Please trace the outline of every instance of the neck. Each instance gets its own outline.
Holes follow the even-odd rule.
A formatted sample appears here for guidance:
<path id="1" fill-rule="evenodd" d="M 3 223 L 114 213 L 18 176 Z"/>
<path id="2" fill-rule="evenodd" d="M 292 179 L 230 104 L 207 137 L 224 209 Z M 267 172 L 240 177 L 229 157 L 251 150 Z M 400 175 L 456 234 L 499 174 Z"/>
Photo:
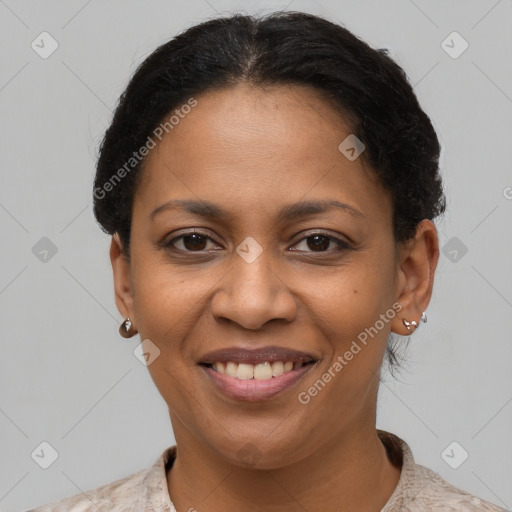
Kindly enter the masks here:
<path id="1" fill-rule="evenodd" d="M 400 472 L 389 460 L 384 446 L 378 437 L 375 427 L 363 429 L 358 427 L 335 437 L 313 453 L 290 465 L 276 469 L 268 470 L 241 467 L 227 461 L 205 444 L 198 443 L 184 431 L 179 432 L 185 436 L 176 436 L 178 449 L 177 458 L 167 476 L 169 494 L 177 510 L 208 510 L 212 512 L 228 512 L 241 510 L 254 511 L 264 510 L 270 512 L 278 511 L 331 510 L 343 511 L 360 510 L 380 512 L 398 484 Z"/>

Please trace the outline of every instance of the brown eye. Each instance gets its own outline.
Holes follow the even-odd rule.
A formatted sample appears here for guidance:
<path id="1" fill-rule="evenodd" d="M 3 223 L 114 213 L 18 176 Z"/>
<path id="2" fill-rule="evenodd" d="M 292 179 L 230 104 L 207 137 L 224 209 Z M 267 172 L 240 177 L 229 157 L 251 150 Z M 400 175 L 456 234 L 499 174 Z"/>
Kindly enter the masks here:
<path id="1" fill-rule="evenodd" d="M 313 236 L 307 237 L 308 243 L 308 247 L 312 249 L 313 250 L 325 250 L 329 247 L 331 240 L 330 238 L 322 235 L 315 235 Z"/>
<path id="2" fill-rule="evenodd" d="M 304 252 L 315 252 L 319 253 L 326 252 L 330 252 L 329 247 L 333 242 L 336 247 L 332 250 L 337 251 L 348 249 L 350 249 L 350 245 L 342 240 L 324 233 L 315 233 L 303 238 L 296 246 L 302 243 L 306 246 Z M 303 252 L 302 250 L 297 252 Z"/>
<path id="3" fill-rule="evenodd" d="M 204 236 L 196 234 L 192 234 L 190 235 L 182 236 L 183 240 L 183 244 L 186 249 L 194 251 L 200 250 L 204 250 L 206 245 L 206 239 Z"/>
<path id="4" fill-rule="evenodd" d="M 208 241 L 215 242 L 211 237 L 199 232 L 192 231 L 181 235 L 172 239 L 168 242 L 164 243 L 164 246 L 171 249 L 175 249 L 182 252 L 196 252 L 208 250 Z"/>

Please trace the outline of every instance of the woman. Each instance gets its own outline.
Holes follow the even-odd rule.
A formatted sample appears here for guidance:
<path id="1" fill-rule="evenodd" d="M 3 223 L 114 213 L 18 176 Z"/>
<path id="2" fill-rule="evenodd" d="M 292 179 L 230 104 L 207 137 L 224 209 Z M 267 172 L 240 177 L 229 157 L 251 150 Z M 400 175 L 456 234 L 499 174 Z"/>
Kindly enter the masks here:
<path id="1" fill-rule="evenodd" d="M 440 251 L 434 219 L 445 211 L 445 202 L 438 168 L 439 144 L 430 120 L 420 107 L 402 69 L 381 50 L 375 50 L 342 27 L 315 16 L 299 13 L 277 13 L 261 18 L 237 15 L 201 23 L 161 46 L 142 63 L 123 94 L 100 150 L 94 193 L 96 219 L 112 239 L 110 251 L 117 307 L 125 319 L 119 330 L 124 338 L 140 334 L 143 356 L 155 384 L 168 406 L 177 445 L 166 449 L 153 467 L 101 487 L 34 510 L 38 511 L 225 511 L 243 510 L 288 511 L 503 510 L 447 483 L 432 471 L 415 463 L 409 446 L 396 435 L 376 429 L 376 409 L 380 370 L 385 355 L 395 364 L 391 334 L 412 335 L 425 319 Z"/>

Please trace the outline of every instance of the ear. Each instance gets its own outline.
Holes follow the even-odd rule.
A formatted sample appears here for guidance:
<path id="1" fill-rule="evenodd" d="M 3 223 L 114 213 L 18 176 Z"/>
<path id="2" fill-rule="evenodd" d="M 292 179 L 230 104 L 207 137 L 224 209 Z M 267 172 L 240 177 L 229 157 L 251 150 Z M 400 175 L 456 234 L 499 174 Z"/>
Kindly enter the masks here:
<path id="1" fill-rule="evenodd" d="M 422 313 L 426 310 L 432 294 L 435 270 L 439 259 L 439 245 L 436 227 L 431 220 L 425 219 L 419 223 L 414 238 L 401 245 L 398 250 L 397 277 L 396 299 L 402 306 L 400 312 L 396 315 L 391 324 L 392 331 L 400 335 L 408 335 L 414 332 L 414 326 L 409 331 L 403 322 L 404 318 L 408 322 L 416 321 L 419 326 Z"/>
<path id="2" fill-rule="evenodd" d="M 110 249 L 110 256 L 113 272 L 115 296 L 116 305 L 119 311 L 124 318 L 129 317 L 135 329 L 136 327 L 136 321 L 134 313 L 133 300 L 133 291 L 131 277 L 131 269 L 130 262 L 122 252 L 122 243 L 118 234 L 116 232 L 112 237 Z"/>

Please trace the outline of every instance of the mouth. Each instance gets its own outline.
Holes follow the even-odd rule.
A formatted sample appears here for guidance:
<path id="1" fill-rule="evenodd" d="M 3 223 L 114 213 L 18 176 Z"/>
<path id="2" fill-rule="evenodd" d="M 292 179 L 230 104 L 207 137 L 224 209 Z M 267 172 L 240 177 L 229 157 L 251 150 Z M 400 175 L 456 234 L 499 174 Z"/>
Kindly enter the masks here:
<path id="1" fill-rule="evenodd" d="M 201 365 L 214 371 L 240 380 L 266 380 L 279 377 L 282 375 L 314 363 L 316 361 L 312 360 L 307 362 L 279 361 L 274 362 L 266 361 L 262 363 L 255 364 L 245 363 L 237 363 L 233 361 L 223 362 L 216 362 L 212 364 L 205 363 Z"/>
<path id="2" fill-rule="evenodd" d="M 265 347 L 261 349 L 250 350 L 244 349 L 228 349 L 212 352 L 202 357 L 198 364 L 204 371 L 211 381 L 225 394 L 232 398 L 251 401 L 264 400 L 272 397 L 296 384 L 318 361 L 313 355 L 279 347 Z"/>

